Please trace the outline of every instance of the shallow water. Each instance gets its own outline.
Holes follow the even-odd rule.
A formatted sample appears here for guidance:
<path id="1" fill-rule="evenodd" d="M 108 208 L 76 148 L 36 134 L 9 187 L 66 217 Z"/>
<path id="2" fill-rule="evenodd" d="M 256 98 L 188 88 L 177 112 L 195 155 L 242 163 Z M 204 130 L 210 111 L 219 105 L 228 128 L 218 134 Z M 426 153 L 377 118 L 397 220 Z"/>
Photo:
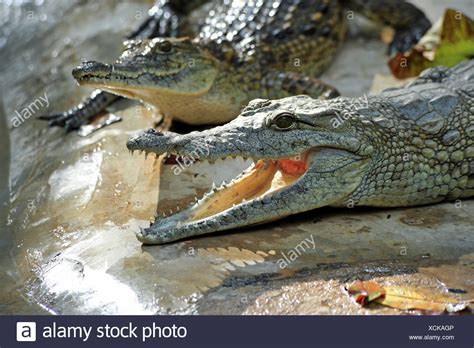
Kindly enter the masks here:
<path id="1" fill-rule="evenodd" d="M 474 207 L 473 201 L 463 202 L 461 208 L 449 203 L 426 207 L 391 210 L 360 209 L 356 210 L 323 209 L 283 220 L 278 223 L 162 246 L 144 247 L 135 239 L 134 231 L 148 224 L 157 209 L 167 211 L 186 204 L 209 188 L 213 181 L 232 177 L 244 167 L 244 163 L 207 165 L 199 162 L 175 176 L 171 165 L 163 166 L 161 180 L 158 162 L 155 158 L 131 157 L 125 147 L 125 141 L 134 131 L 150 127 L 157 117 L 152 111 L 133 103 L 124 104 L 117 114 L 124 120 L 85 138 L 48 127 L 30 117 L 14 128 L 12 119 L 46 92 L 51 110 L 60 110 L 80 100 L 90 91 L 75 86 L 69 71 L 83 59 L 113 60 L 120 51 L 120 38 L 137 24 L 134 14 L 146 12 L 146 4 L 139 2 L 48 2 L 0 4 L 2 14 L 8 14 L 0 35 L 1 115 L 8 125 L 1 130 L 13 145 L 10 150 L 2 133 L 1 162 L 10 166 L 1 165 L 2 217 L 7 220 L 0 234 L 0 313 L 125 313 L 129 314 L 178 313 L 235 313 L 256 314 L 275 313 L 336 314 L 399 313 L 387 308 L 361 309 L 348 300 L 342 290 L 344 284 L 358 278 L 428 287 L 444 291 L 448 288 L 464 289 L 466 299 L 474 294 L 473 262 L 474 240 L 472 232 Z M 326 76 L 347 94 L 367 93 L 375 71 L 386 72 L 384 47 L 372 33 L 362 39 L 350 40 Z M 304 240 L 312 240 L 315 248 L 308 248 L 285 268 L 281 267 L 286 256 Z M 360 57 L 362 66 L 356 69 L 347 64 L 348 57 Z M 372 58 L 370 67 L 363 58 L 368 50 Z M 31 11 L 32 19 L 22 20 Z"/>

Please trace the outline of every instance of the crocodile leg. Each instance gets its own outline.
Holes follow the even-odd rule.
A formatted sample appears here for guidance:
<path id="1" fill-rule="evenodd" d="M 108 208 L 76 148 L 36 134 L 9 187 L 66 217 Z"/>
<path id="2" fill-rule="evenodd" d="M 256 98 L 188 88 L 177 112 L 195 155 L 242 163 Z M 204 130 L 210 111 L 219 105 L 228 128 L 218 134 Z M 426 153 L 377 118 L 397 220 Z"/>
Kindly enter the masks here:
<path id="1" fill-rule="evenodd" d="M 269 92 L 268 98 L 272 99 L 295 95 L 301 95 L 303 94 L 308 95 L 314 98 L 327 99 L 331 99 L 340 95 L 338 91 L 333 87 L 316 78 L 309 77 L 302 74 L 290 72 L 276 72 L 267 74 L 263 82 Z"/>
<path id="2" fill-rule="evenodd" d="M 186 14 L 180 8 L 181 1 L 160 0 L 149 12 L 149 16 L 137 30 L 127 37 L 133 39 L 147 38 L 159 36 L 172 37 L 178 36 L 181 26 L 181 16 Z M 65 112 L 39 116 L 39 119 L 49 121 L 49 126 L 58 126 L 63 127 L 68 131 L 76 130 L 81 126 L 88 123 L 92 118 L 120 99 L 119 96 L 99 90 L 95 90 L 88 98 L 78 105 Z M 194 0 L 182 8 L 189 11 L 203 3 L 203 0 Z"/>
<path id="3" fill-rule="evenodd" d="M 390 44 L 388 50 L 390 54 L 407 51 L 415 44 L 419 41 L 424 34 L 431 26 L 431 24 L 422 11 L 406 1 L 394 0 L 343 0 L 347 8 L 358 12 L 370 19 L 383 24 L 391 26 L 395 29 L 395 35 L 393 40 Z"/>

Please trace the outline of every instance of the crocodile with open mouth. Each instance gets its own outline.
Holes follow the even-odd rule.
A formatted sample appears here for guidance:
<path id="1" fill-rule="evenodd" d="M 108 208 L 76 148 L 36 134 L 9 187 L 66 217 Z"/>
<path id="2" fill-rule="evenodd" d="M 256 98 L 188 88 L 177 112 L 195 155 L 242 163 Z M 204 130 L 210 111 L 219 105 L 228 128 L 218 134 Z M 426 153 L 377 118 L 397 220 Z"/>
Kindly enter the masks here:
<path id="1" fill-rule="evenodd" d="M 131 40 L 125 42 L 125 50 L 116 63 L 108 64 L 92 61 L 85 62 L 73 70 L 73 75 L 80 85 L 97 88 L 123 97 L 140 100 L 157 107 L 163 114 L 191 125 L 210 124 L 222 124 L 236 117 L 249 101 L 256 98 L 279 98 L 299 94 L 306 94 L 314 97 L 331 98 L 338 94 L 336 90 L 315 78 L 330 64 L 346 31 L 346 10 L 359 12 L 371 19 L 395 27 L 396 33 L 390 47 L 391 51 L 405 51 L 418 41 L 426 30 L 430 27 L 430 23 L 421 11 L 408 2 L 396 0 L 341 0 L 337 1 L 321 0 L 258 0 L 254 1 L 220 0 L 205 5 L 194 11 L 192 16 L 181 16 L 180 35 L 187 32 L 195 38 L 160 38 Z M 109 94 L 100 93 L 100 98 L 94 96 L 93 100 L 102 100 L 99 104 L 90 101 L 77 108 L 65 113 L 43 118 L 50 120 L 50 125 L 61 125 L 71 130 L 85 123 L 104 106 L 114 100 Z M 162 2 L 171 6 L 174 1 Z M 156 17 L 161 20 L 171 15 Z"/>
<path id="2" fill-rule="evenodd" d="M 160 244 L 209 233 L 262 223 L 325 206 L 357 206 L 398 207 L 428 204 L 474 196 L 474 59 L 450 69 L 443 67 L 429 69 L 404 88 L 389 89 L 377 95 L 359 98 L 340 97 L 330 100 L 318 100 L 305 96 L 296 96 L 275 100 L 258 99 L 251 102 L 236 119 L 227 124 L 203 131 L 181 135 L 170 132 L 162 133 L 152 129 L 130 138 L 126 146 L 131 150 L 188 156 L 205 144 L 208 154 L 199 158 L 211 161 L 221 158 L 240 156 L 253 159 L 254 164 L 231 182 L 212 189 L 200 200 L 188 208 L 164 218 L 158 217 L 152 225 L 137 234 L 139 240 L 146 244 Z"/>

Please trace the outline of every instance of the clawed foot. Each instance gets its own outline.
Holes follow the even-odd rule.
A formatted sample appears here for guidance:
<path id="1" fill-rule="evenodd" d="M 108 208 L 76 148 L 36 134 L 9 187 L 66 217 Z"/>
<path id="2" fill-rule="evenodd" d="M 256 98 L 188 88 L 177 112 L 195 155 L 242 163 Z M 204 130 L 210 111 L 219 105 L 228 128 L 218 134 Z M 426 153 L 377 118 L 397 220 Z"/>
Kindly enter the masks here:
<path id="1" fill-rule="evenodd" d="M 48 121 L 48 125 L 51 127 L 63 127 L 68 132 L 79 129 L 83 125 L 87 124 L 89 122 L 83 118 L 77 117 L 75 110 L 70 110 L 70 111 L 48 115 L 43 115 L 38 117 L 38 119 Z"/>
<path id="2" fill-rule="evenodd" d="M 60 114 L 56 114 L 38 117 L 43 120 L 49 120 L 49 127 L 57 126 L 65 128 L 66 131 L 69 132 L 76 130 L 78 135 L 84 137 L 89 135 L 98 130 L 117 122 L 122 121 L 121 117 L 117 116 L 113 113 L 105 114 L 97 119 L 97 121 L 95 117 L 93 122 L 86 121 L 82 123 L 81 118 L 70 116 L 71 114 L 67 112 Z"/>
<path id="3" fill-rule="evenodd" d="M 97 90 L 92 93 L 90 97 L 75 107 L 65 112 L 39 116 L 38 119 L 47 121 L 50 127 L 56 126 L 65 128 L 67 132 L 80 129 L 81 126 L 89 124 L 93 118 L 99 115 L 105 111 L 106 107 L 110 105 L 119 99 L 119 96 Z"/>

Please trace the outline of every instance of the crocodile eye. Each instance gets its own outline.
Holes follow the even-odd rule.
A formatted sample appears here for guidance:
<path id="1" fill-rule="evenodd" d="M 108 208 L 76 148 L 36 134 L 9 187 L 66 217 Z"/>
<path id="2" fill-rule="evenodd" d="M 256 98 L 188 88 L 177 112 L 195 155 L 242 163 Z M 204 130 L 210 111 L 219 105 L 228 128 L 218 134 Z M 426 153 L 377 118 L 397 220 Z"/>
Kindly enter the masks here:
<path id="1" fill-rule="evenodd" d="M 296 127 L 296 119 L 294 115 L 288 112 L 284 112 L 276 116 L 273 120 L 273 125 L 279 130 L 288 130 L 294 128 L 295 125 Z"/>
<path id="2" fill-rule="evenodd" d="M 173 46 L 171 42 L 167 40 L 163 40 L 165 41 L 161 41 L 158 45 L 159 50 L 163 52 L 164 53 L 168 53 L 172 51 Z"/>

